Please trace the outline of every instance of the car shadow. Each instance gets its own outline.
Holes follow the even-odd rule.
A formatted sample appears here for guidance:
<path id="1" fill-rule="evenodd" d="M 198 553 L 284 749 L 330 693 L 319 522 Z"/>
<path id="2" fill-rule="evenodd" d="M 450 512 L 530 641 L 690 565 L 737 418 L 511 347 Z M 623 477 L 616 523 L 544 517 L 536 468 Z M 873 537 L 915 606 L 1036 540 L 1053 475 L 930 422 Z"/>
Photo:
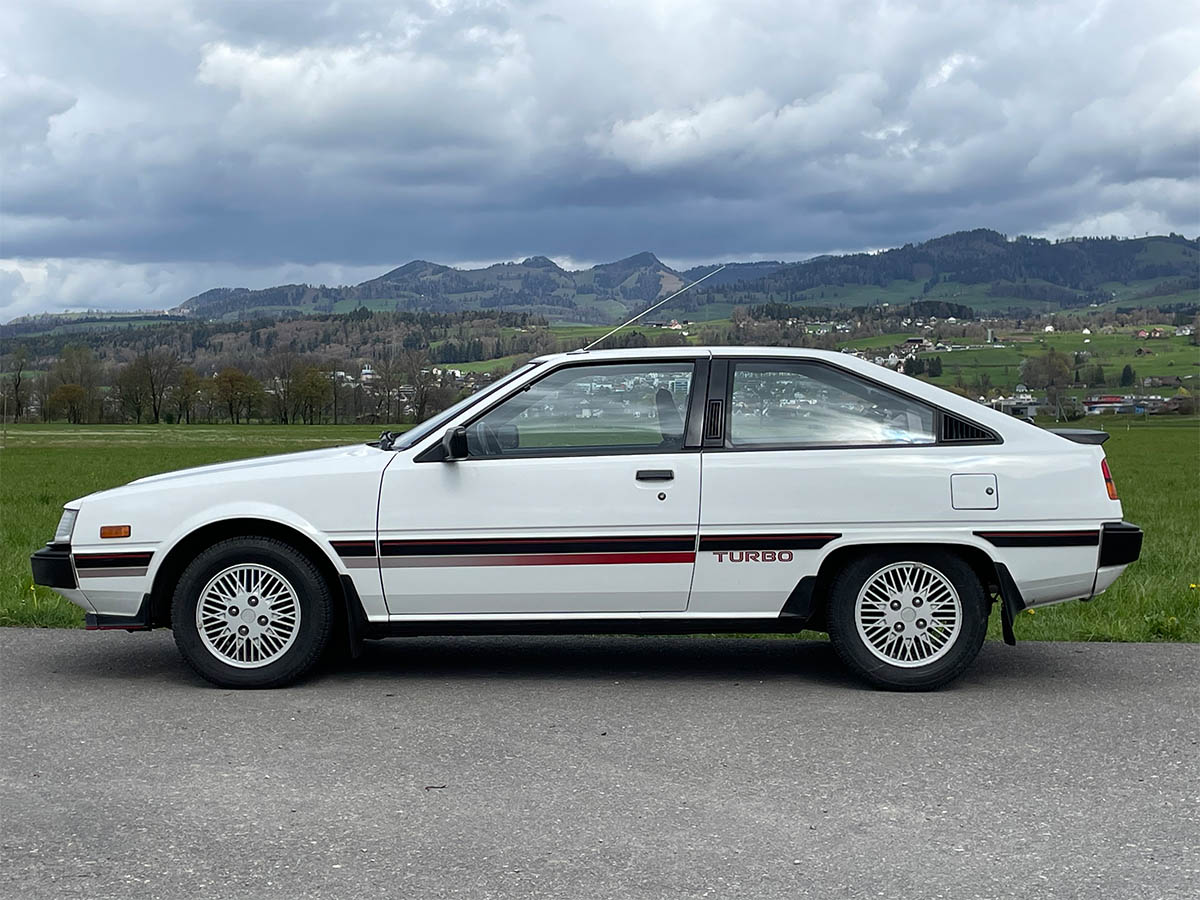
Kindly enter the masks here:
<path id="1" fill-rule="evenodd" d="M 407 637 L 365 642 L 358 659 L 329 658 L 297 687 L 380 682 L 390 680 L 533 680 L 584 681 L 633 679 L 681 682 L 763 680 L 873 690 L 846 671 L 828 641 L 787 638 L 743 638 L 687 636 L 467 636 Z M 50 674 L 81 679 L 202 686 L 208 685 L 180 657 L 167 630 L 148 634 L 109 634 L 45 646 L 25 665 L 26 675 Z M 1087 646 L 1028 642 L 1012 648 L 990 641 L 964 676 L 941 690 L 1022 688 L 1052 677 L 1057 689 L 1102 688 L 1107 679 L 1121 680 L 1121 675 L 1100 664 Z"/>
<path id="2" fill-rule="evenodd" d="M 535 679 L 608 680 L 612 679 L 685 680 L 793 679 L 811 682 L 857 684 L 842 667 L 828 642 L 790 639 L 663 636 L 462 636 L 458 637 L 415 637 L 366 642 L 360 658 L 327 666 L 324 674 L 362 680 L 403 677 L 470 679 Z"/>

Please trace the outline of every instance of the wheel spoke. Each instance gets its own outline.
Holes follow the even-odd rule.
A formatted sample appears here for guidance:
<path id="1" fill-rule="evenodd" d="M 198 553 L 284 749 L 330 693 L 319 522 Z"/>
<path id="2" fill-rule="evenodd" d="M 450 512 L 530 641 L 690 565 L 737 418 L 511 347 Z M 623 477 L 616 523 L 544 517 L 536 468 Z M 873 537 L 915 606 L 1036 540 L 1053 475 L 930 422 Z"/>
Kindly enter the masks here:
<path id="1" fill-rule="evenodd" d="M 301 613 L 297 592 L 284 576 L 271 567 L 256 563 L 233 565 L 215 575 L 201 591 L 196 606 L 196 625 L 201 641 L 211 654 L 222 662 L 238 668 L 255 668 L 267 665 L 282 657 L 292 646 L 298 636 Z"/>
<path id="2" fill-rule="evenodd" d="M 953 583 L 935 567 L 922 562 L 906 561 L 885 566 L 868 578 L 860 589 L 855 606 L 856 627 L 862 642 L 872 655 L 894 666 L 909 668 L 927 665 L 943 657 L 954 645 L 962 628 L 963 613 L 961 600 Z"/>

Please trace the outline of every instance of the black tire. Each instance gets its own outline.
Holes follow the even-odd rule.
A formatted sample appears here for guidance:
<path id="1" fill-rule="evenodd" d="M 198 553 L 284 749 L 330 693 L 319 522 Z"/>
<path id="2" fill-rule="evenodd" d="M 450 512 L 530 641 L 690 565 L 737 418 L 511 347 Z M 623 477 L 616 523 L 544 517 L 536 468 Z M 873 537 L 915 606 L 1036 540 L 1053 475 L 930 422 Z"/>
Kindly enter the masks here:
<path id="1" fill-rule="evenodd" d="M 828 608 L 828 629 L 831 641 L 840 658 L 855 673 L 878 687 L 903 691 L 925 691 L 939 688 L 961 675 L 975 659 L 985 638 L 990 604 L 978 577 L 969 565 L 954 554 L 934 549 L 913 548 L 900 550 L 892 549 L 867 553 L 851 562 L 835 577 L 830 588 Z M 961 609 L 959 627 L 944 654 L 930 663 L 908 667 L 892 664 L 876 655 L 859 631 L 856 619 L 856 604 L 860 592 L 869 580 L 889 565 L 915 562 L 932 568 L 951 584 L 958 596 Z"/>
<path id="2" fill-rule="evenodd" d="M 284 686 L 304 676 L 319 659 L 328 644 L 333 622 L 333 599 L 328 583 L 310 559 L 285 542 L 266 537 L 244 537 L 224 540 L 203 551 L 184 570 L 174 592 L 172 604 L 172 626 L 176 644 L 184 658 L 198 674 L 217 685 L 232 688 L 270 688 Z M 242 668 L 227 662 L 201 638 L 196 613 L 201 593 L 213 578 L 230 567 L 244 564 L 265 566 L 279 574 L 293 590 L 299 609 L 298 624 L 291 645 L 276 658 L 252 668 Z"/>

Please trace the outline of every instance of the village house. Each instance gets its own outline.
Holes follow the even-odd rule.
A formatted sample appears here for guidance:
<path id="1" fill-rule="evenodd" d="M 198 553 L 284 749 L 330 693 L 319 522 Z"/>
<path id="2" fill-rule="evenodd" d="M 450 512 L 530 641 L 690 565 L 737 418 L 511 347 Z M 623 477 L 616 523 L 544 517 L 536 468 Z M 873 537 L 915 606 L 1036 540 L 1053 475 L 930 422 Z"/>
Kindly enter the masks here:
<path id="1" fill-rule="evenodd" d="M 1008 397 L 1001 397 L 991 401 L 987 405 L 994 409 L 1019 418 L 1032 417 L 1049 411 L 1049 406 L 1045 398 L 1038 398 L 1027 392 L 1020 392 Z"/>
<path id="2" fill-rule="evenodd" d="M 1127 396 L 1103 395 L 1084 399 L 1084 406 L 1087 415 L 1119 414 L 1152 414 L 1163 410 L 1166 402 L 1164 398 L 1158 395 L 1146 396 Z"/>

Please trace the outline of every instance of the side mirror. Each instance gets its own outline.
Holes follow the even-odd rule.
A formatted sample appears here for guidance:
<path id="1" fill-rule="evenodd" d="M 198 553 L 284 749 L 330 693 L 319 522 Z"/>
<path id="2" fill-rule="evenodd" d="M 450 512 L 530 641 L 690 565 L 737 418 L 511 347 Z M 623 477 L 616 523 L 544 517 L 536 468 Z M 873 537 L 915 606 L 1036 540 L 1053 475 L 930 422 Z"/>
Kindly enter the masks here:
<path id="1" fill-rule="evenodd" d="M 443 461 L 452 461 L 467 458 L 468 452 L 467 431 L 464 426 L 448 427 L 442 438 L 442 445 L 444 452 Z"/>

